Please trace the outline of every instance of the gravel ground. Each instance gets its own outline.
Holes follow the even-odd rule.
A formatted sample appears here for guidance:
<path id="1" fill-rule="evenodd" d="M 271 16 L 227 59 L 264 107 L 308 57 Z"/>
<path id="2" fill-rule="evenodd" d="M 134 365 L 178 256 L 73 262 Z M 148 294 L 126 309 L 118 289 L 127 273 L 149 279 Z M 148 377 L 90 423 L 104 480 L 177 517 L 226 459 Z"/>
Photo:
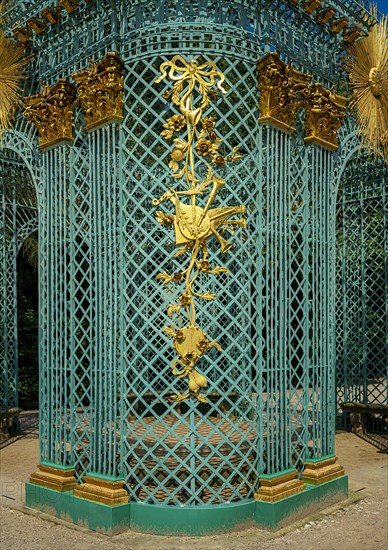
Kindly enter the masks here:
<path id="1" fill-rule="evenodd" d="M 337 454 L 349 477 L 350 488 L 353 493 L 347 506 L 339 505 L 304 521 L 284 529 L 276 534 L 254 528 L 211 537 L 193 538 L 162 537 L 139 534 L 131 531 L 109 538 L 55 519 L 49 516 L 22 508 L 23 484 L 34 469 L 38 459 L 36 430 L 31 429 L 27 436 L 14 441 L 0 451 L 2 501 L 0 507 L 0 550 L 143 550 L 178 550 L 191 548 L 197 550 L 253 550 L 265 548 L 270 549 L 327 550 L 384 550 L 388 549 L 388 455 L 352 434 L 340 433 L 336 435 Z"/>

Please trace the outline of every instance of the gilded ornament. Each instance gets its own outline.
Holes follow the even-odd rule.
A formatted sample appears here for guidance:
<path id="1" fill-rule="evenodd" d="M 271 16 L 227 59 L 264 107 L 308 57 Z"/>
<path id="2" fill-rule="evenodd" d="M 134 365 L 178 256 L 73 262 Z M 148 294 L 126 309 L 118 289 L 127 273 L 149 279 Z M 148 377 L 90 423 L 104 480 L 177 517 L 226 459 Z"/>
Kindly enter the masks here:
<path id="1" fill-rule="evenodd" d="M 16 40 L 23 44 L 27 44 L 31 39 L 32 37 L 32 33 L 25 28 L 23 27 L 18 27 L 13 30 L 13 35 L 15 39 Z"/>
<path id="2" fill-rule="evenodd" d="M 24 116 L 37 128 L 39 135 L 39 149 L 46 149 L 60 143 L 73 143 L 73 115 L 76 102 L 76 92 L 75 87 L 65 79 L 61 79 L 51 87 L 43 85 L 42 91 L 38 94 L 30 96 L 25 99 L 27 106 L 24 112 Z"/>
<path id="3" fill-rule="evenodd" d="M 212 161 L 215 165 L 219 166 L 223 166 L 226 164 L 227 160 L 226 158 L 221 155 L 215 155 L 214 157 L 213 155 Z"/>
<path id="4" fill-rule="evenodd" d="M 90 68 L 71 74 L 76 83 L 78 95 L 78 102 L 84 115 L 86 125 L 85 130 L 90 131 L 111 122 L 121 122 L 123 118 L 123 84 L 124 64 L 116 52 L 109 52 L 99 63 L 95 63 L 90 59 Z"/>
<path id="5" fill-rule="evenodd" d="M 199 140 L 195 147 L 199 155 L 203 155 L 204 156 L 210 155 L 213 151 L 213 146 L 212 142 L 204 138 Z"/>
<path id="6" fill-rule="evenodd" d="M 11 127 L 14 115 L 17 108 L 23 105 L 21 97 L 21 83 L 25 77 L 23 70 L 29 62 L 31 58 L 25 55 L 24 47 L 20 44 L 16 43 L 5 36 L 2 30 L 0 33 L 0 139 L 3 131 Z M 0 15 L 5 8 L 5 3 L 0 3 Z"/>
<path id="7" fill-rule="evenodd" d="M 338 19 L 333 21 L 331 25 L 331 29 L 333 33 L 337 34 L 347 26 L 349 22 L 348 18 L 344 17 Z"/>
<path id="8" fill-rule="evenodd" d="M 60 7 L 47 7 L 43 9 L 42 8 L 41 14 L 42 18 L 46 19 L 51 25 L 55 25 L 61 18 Z"/>
<path id="9" fill-rule="evenodd" d="M 305 123 L 306 133 L 305 142 L 312 142 L 331 150 L 336 150 L 338 146 L 337 139 L 337 132 L 344 120 L 346 115 L 346 107 L 349 100 L 342 96 L 335 94 L 319 83 L 316 83 L 309 87 L 309 93 L 305 99 L 306 115 Z"/>
<path id="10" fill-rule="evenodd" d="M 347 54 L 344 58 L 343 64 L 349 75 L 350 86 L 353 94 L 350 109 L 356 116 L 358 133 L 361 137 L 360 150 L 365 147 L 369 153 L 373 151 L 375 158 L 382 157 L 388 164 L 388 145 L 386 137 L 388 133 L 388 15 L 380 19 L 372 28 L 367 36 L 347 46 Z"/>
<path id="11" fill-rule="evenodd" d="M 172 325 L 163 329 L 172 338 L 177 357 L 172 363 L 172 373 L 179 378 L 187 378 L 188 392 L 173 395 L 172 399 L 177 402 L 193 397 L 200 402 L 208 402 L 204 392 L 208 382 L 205 376 L 195 368 L 203 354 L 213 347 L 221 351 L 221 347 L 215 340 L 210 341 L 203 330 L 196 325 L 196 300 L 216 300 L 216 295 L 207 291 L 200 293 L 196 290 L 196 283 L 202 272 L 217 276 L 229 272 L 224 266 L 211 266 L 207 244 L 209 238 L 214 237 L 218 240 L 221 252 L 225 253 L 232 247 L 232 243 L 226 240 L 223 234 L 228 228 L 232 233 L 237 226 L 246 227 L 245 218 L 230 218 L 236 214 L 245 215 L 246 209 L 244 205 L 211 208 L 219 190 L 226 182 L 220 177 L 215 175 L 207 159 L 217 166 L 222 166 L 229 162 L 234 162 L 242 158 L 236 146 L 227 158 L 217 152 L 223 140 L 214 132 L 216 121 L 214 117 L 203 117 L 203 110 L 210 104 L 210 95 L 214 87 L 226 94 L 223 87 L 224 77 L 213 62 L 200 63 L 196 60 L 186 61 L 178 54 L 171 61 L 163 63 L 160 68 L 162 74 L 155 82 L 160 82 L 167 77 L 173 82 L 173 88 L 162 94 L 165 99 L 169 99 L 178 108 L 180 113 L 169 118 L 163 126 L 161 134 L 164 139 L 173 141 L 170 166 L 174 180 L 184 180 L 188 189 L 178 191 L 172 187 L 159 198 L 152 201 L 155 206 L 169 200 L 174 207 L 175 214 L 157 211 L 156 221 L 174 230 L 177 249 L 173 257 L 185 255 L 187 259 L 187 266 L 175 274 L 159 273 L 156 278 L 166 284 L 183 284 L 184 288 L 176 303 L 169 304 L 167 313 L 170 318 L 185 311 L 188 321 L 188 326 L 176 328 Z M 199 178 L 196 161 L 207 164 L 206 177 Z M 196 201 L 206 193 L 207 200 L 204 206 L 199 206 Z M 186 197 L 190 203 L 181 201 Z"/>
<path id="12" fill-rule="evenodd" d="M 171 158 L 175 161 L 178 162 L 182 160 L 184 157 L 184 153 L 183 148 L 180 148 L 176 147 L 172 150 L 171 154 Z"/>
<path id="13" fill-rule="evenodd" d="M 328 23 L 328 21 L 334 17 L 335 13 L 335 8 L 331 6 L 328 6 L 328 7 L 322 10 L 317 14 L 316 18 L 319 23 L 324 24 Z"/>
<path id="14" fill-rule="evenodd" d="M 67 12 L 68 13 L 70 14 L 78 8 L 79 1 L 77 0 L 56 0 L 58 1 L 58 5 L 65 9 Z"/>
<path id="15" fill-rule="evenodd" d="M 257 67 L 259 74 L 259 90 L 260 94 L 259 105 L 260 115 L 259 122 L 272 125 L 286 132 L 291 134 L 295 132 L 294 124 L 297 111 L 303 104 L 303 96 L 307 93 L 308 85 L 311 79 L 311 76 L 295 70 L 291 64 L 286 64 L 281 60 L 276 52 L 272 52 L 267 54 L 262 58 L 257 61 Z"/>
<path id="16" fill-rule="evenodd" d="M 26 26 L 28 30 L 32 30 L 37 34 L 42 34 L 44 31 L 46 26 L 44 22 L 40 20 L 35 17 L 31 17 L 33 18 L 28 19 L 26 25 Z"/>
<path id="17" fill-rule="evenodd" d="M 301 4 L 303 8 L 306 13 L 311 14 L 315 12 L 316 10 L 322 6 L 322 0 L 307 0 Z"/>
<path id="18" fill-rule="evenodd" d="M 345 30 L 343 33 L 343 37 L 346 44 L 349 44 L 353 42 L 358 38 L 360 37 L 361 33 L 361 31 L 355 27 L 349 27 L 351 28 Z"/>

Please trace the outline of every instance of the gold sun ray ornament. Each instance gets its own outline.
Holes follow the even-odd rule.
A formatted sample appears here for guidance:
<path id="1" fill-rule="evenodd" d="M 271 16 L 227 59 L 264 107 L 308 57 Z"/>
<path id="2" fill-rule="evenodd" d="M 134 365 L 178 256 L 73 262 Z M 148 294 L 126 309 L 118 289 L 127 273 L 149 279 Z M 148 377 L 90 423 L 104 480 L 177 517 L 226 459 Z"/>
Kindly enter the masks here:
<path id="1" fill-rule="evenodd" d="M 382 157 L 388 164 L 388 33 L 388 16 L 383 16 L 370 31 L 367 37 L 349 45 L 344 62 L 344 66 L 348 73 L 353 96 L 350 108 L 356 113 L 358 132 L 362 139 L 360 148 L 366 148 L 368 153 L 373 152 L 375 159 Z M 375 14 L 377 18 L 377 11 L 375 10 Z"/>
<path id="2" fill-rule="evenodd" d="M 5 36 L 3 30 L 0 29 L 0 141 L 3 131 L 10 128 L 16 109 L 22 105 L 21 92 L 21 83 L 25 76 L 23 70 L 30 60 L 30 57 L 26 56 L 24 48 L 21 44 L 13 41 Z M 2 22 L 1 14 L 5 12 L 6 4 L 4 1 L 0 3 L 0 26 Z"/>

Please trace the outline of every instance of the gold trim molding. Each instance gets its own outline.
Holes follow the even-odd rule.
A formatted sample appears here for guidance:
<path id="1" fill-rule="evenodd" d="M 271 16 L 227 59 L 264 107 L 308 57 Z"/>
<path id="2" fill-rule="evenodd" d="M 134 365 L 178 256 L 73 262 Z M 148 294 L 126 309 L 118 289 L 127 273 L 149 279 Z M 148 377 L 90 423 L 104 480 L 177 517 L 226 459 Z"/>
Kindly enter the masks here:
<path id="1" fill-rule="evenodd" d="M 76 87 L 65 79 L 60 79 L 57 83 L 52 86 L 43 85 L 42 91 L 38 94 L 30 96 L 24 99 L 27 105 L 23 115 L 37 128 L 39 135 L 39 149 L 43 150 L 60 143 L 73 143 L 73 115 L 76 102 Z"/>
<path id="2" fill-rule="evenodd" d="M 99 63 L 95 63 L 90 59 L 90 67 L 81 71 L 74 73 L 72 76 L 76 83 L 78 95 L 78 102 L 83 112 L 86 124 L 85 130 L 90 131 L 110 122 L 121 122 L 123 118 L 123 86 L 124 64 L 116 52 L 109 52 Z"/>
<path id="3" fill-rule="evenodd" d="M 346 109 L 349 99 L 342 96 L 338 95 L 327 89 L 321 83 L 315 83 L 309 87 L 309 92 L 306 98 L 306 121 L 305 119 L 306 133 L 305 142 L 310 142 L 318 144 L 325 148 L 333 151 L 338 148 L 337 133 L 345 118 L 346 113 Z"/>
<path id="4" fill-rule="evenodd" d="M 291 134 L 295 132 L 294 124 L 296 115 L 298 110 L 303 104 L 303 96 L 308 92 L 308 85 L 311 79 L 310 75 L 298 71 L 293 68 L 291 63 L 286 64 L 281 60 L 276 52 L 270 52 L 257 61 L 256 65 L 259 73 L 259 89 L 260 93 L 259 106 L 260 114 L 259 123 L 267 123 L 279 129 Z"/>
<path id="5" fill-rule="evenodd" d="M 105 479 L 91 475 L 86 475 L 83 479 L 84 483 L 77 486 L 74 490 L 74 496 L 104 504 L 111 506 L 115 506 L 128 503 L 128 492 L 123 488 L 125 481 L 123 480 L 113 480 Z"/>
<path id="6" fill-rule="evenodd" d="M 305 489 L 304 481 L 298 479 L 298 471 L 292 471 L 269 478 L 259 478 L 260 488 L 254 496 L 255 500 L 269 502 L 275 502 L 290 496 L 303 492 Z"/>
<path id="7" fill-rule="evenodd" d="M 315 485 L 319 485 L 345 475 L 344 469 L 341 465 L 337 464 L 337 456 L 314 462 L 305 461 L 305 468 L 302 475 L 302 480 L 307 483 Z"/>
<path id="8" fill-rule="evenodd" d="M 41 464 L 38 464 L 38 471 L 30 475 L 30 483 L 41 486 L 61 492 L 71 491 L 79 484 L 74 476 L 75 468 L 63 469 Z"/>

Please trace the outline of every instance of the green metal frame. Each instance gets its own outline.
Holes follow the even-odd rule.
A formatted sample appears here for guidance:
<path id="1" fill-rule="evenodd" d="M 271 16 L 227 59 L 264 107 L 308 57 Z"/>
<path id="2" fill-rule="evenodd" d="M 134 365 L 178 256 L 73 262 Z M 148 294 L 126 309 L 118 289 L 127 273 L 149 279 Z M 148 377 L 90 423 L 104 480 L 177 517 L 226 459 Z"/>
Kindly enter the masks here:
<path id="1" fill-rule="evenodd" d="M 259 124 L 256 60 L 275 47 L 285 61 L 294 59 L 297 66 L 327 86 L 337 85 L 343 76 L 336 74 L 336 61 L 343 48 L 342 38 L 328 31 L 298 5 L 287 1 L 198 0 L 108 1 L 82 2 L 73 13 L 62 12 L 61 21 L 32 38 L 33 76 L 26 86 L 26 93 L 37 93 L 40 81 L 51 84 L 87 66 L 89 57 L 97 61 L 113 49 L 125 61 L 125 107 L 123 124 L 114 123 L 85 134 L 82 113 L 76 109 L 73 144 L 62 144 L 38 154 L 36 135 L 21 117 L 4 138 L 5 148 L 29 149 L 25 157 L 38 193 L 40 321 L 40 460 L 63 466 L 75 466 L 78 481 L 88 472 L 123 478 L 133 506 L 182 507 L 194 515 L 198 506 L 228 507 L 230 503 L 251 505 L 261 474 L 272 475 L 291 468 L 302 470 L 306 459 L 318 459 L 334 453 L 335 405 L 335 224 L 337 187 L 347 160 L 347 133 L 341 133 L 339 154 L 303 141 L 303 116 L 293 136 Z M 233 249 L 224 262 L 232 275 L 212 283 L 219 300 L 199 306 L 198 324 L 222 344 L 223 353 L 208 353 L 201 366 L 209 381 L 210 404 L 200 406 L 190 399 L 178 409 L 165 398 L 179 388 L 169 369 L 174 350 L 161 328 L 166 324 L 166 304 L 174 298 L 174 288 L 163 289 L 154 277 L 161 271 L 170 271 L 178 261 L 169 259 L 174 248 L 171 235 L 155 223 L 152 201 L 168 187 L 168 147 L 160 135 L 169 107 L 155 81 L 161 64 L 177 52 L 187 58 L 211 59 L 224 74 L 229 92 L 207 111 L 218 118 L 217 129 L 229 149 L 240 144 L 243 160 L 224 171 L 226 185 L 221 195 L 226 204 L 247 204 L 247 232 L 238 231 Z M 330 2 L 357 26 L 366 30 L 365 12 L 356 1 Z M 18 25 L 55 2 L 22 2 L 17 17 Z M 10 32 L 17 16 L 10 10 L 4 27 Z"/>

